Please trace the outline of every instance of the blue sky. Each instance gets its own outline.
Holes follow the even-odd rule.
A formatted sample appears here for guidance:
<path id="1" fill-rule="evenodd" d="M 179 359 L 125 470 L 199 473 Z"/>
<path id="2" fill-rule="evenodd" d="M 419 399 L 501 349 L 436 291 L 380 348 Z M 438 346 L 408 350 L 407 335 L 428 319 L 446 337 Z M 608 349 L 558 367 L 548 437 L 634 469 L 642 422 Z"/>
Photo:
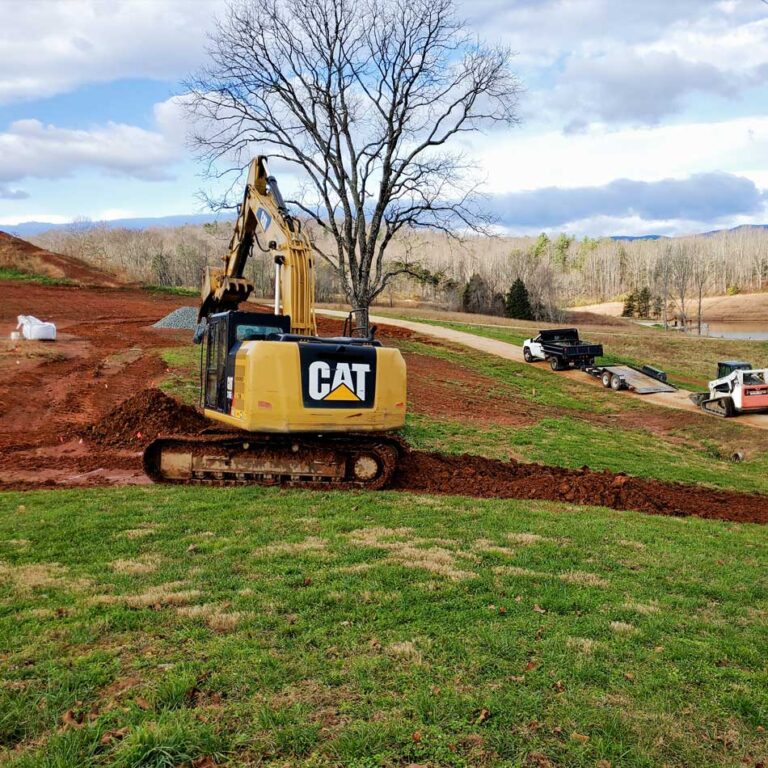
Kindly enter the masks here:
<path id="1" fill-rule="evenodd" d="M 768 3 L 755 0 L 458 0 L 459 11 L 481 38 L 510 45 L 517 53 L 514 66 L 526 89 L 520 104 L 521 125 L 474 138 L 462 148 L 478 162 L 490 208 L 506 231 L 523 234 L 562 230 L 578 235 L 658 233 L 671 234 L 768 221 Z M 62 222 L 81 217 L 100 219 L 201 213 L 197 192 L 206 185 L 186 144 L 187 122 L 180 105 L 182 77 L 205 62 L 205 34 L 226 0 L 0 0 L 0 227 L 30 220 Z"/>

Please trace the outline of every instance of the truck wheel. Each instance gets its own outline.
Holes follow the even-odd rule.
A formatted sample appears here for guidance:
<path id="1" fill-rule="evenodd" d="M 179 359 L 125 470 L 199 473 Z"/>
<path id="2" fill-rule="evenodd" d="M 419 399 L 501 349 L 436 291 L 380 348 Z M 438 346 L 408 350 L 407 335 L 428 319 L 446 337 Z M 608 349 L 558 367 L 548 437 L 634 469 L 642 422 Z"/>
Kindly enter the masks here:
<path id="1" fill-rule="evenodd" d="M 529 363 L 533 362 L 533 357 L 528 347 L 524 347 L 523 354 L 525 362 Z"/>
<path id="2" fill-rule="evenodd" d="M 559 359 L 555 357 L 550 357 L 550 366 L 553 371 L 558 371 L 563 370 Z"/>
<path id="3" fill-rule="evenodd" d="M 612 375 L 610 371 L 604 371 L 601 378 L 603 386 L 608 389 L 611 385 L 611 381 Z"/>
<path id="4" fill-rule="evenodd" d="M 622 381 L 619 375 L 613 374 L 610 381 L 610 386 L 613 391 L 619 391 L 622 387 Z"/>

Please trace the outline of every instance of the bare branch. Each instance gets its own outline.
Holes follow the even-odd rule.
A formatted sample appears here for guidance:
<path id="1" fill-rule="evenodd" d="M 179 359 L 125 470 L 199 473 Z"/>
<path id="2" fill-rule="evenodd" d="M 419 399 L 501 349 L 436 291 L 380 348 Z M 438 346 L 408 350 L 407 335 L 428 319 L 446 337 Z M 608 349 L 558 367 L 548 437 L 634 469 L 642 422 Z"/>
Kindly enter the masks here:
<path id="1" fill-rule="evenodd" d="M 350 303 L 365 308 L 404 267 L 386 267 L 386 248 L 401 230 L 429 227 L 451 233 L 457 230 L 484 231 L 490 220 L 479 212 L 477 184 L 470 182 L 471 165 L 462 155 L 447 150 L 455 137 L 501 124 L 514 124 L 520 85 L 510 68 L 512 53 L 503 47 L 488 47 L 468 37 L 451 0 L 234 0 L 209 38 L 209 65 L 188 80 L 188 105 L 195 127 L 192 143 L 212 179 L 219 180 L 238 174 L 258 150 L 296 166 L 306 183 L 291 202 L 335 242 L 335 254 L 317 252 L 337 270 Z"/>

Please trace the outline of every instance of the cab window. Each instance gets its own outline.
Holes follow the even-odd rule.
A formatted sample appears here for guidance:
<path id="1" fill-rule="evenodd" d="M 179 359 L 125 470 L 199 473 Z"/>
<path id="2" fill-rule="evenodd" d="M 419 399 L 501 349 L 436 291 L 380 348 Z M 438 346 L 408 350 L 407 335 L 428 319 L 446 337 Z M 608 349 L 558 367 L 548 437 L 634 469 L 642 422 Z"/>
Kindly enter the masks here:
<path id="1" fill-rule="evenodd" d="M 278 334 L 283 333 L 282 329 L 278 327 L 266 325 L 242 324 L 236 327 L 236 341 L 240 342 L 248 340 L 262 340 L 271 334 Z"/>

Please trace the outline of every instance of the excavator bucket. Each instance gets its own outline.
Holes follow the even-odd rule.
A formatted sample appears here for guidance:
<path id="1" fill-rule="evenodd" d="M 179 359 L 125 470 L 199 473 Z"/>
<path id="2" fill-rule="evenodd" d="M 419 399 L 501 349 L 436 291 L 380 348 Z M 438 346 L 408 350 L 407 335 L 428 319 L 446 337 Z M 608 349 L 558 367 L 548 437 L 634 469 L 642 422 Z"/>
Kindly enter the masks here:
<path id="1" fill-rule="evenodd" d="M 198 315 L 198 321 L 216 312 L 238 309 L 240 303 L 247 300 L 253 289 L 253 284 L 245 278 L 237 278 L 226 276 L 223 269 L 207 266 L 204 274 L 201 293 L 202 301 Z"/>

